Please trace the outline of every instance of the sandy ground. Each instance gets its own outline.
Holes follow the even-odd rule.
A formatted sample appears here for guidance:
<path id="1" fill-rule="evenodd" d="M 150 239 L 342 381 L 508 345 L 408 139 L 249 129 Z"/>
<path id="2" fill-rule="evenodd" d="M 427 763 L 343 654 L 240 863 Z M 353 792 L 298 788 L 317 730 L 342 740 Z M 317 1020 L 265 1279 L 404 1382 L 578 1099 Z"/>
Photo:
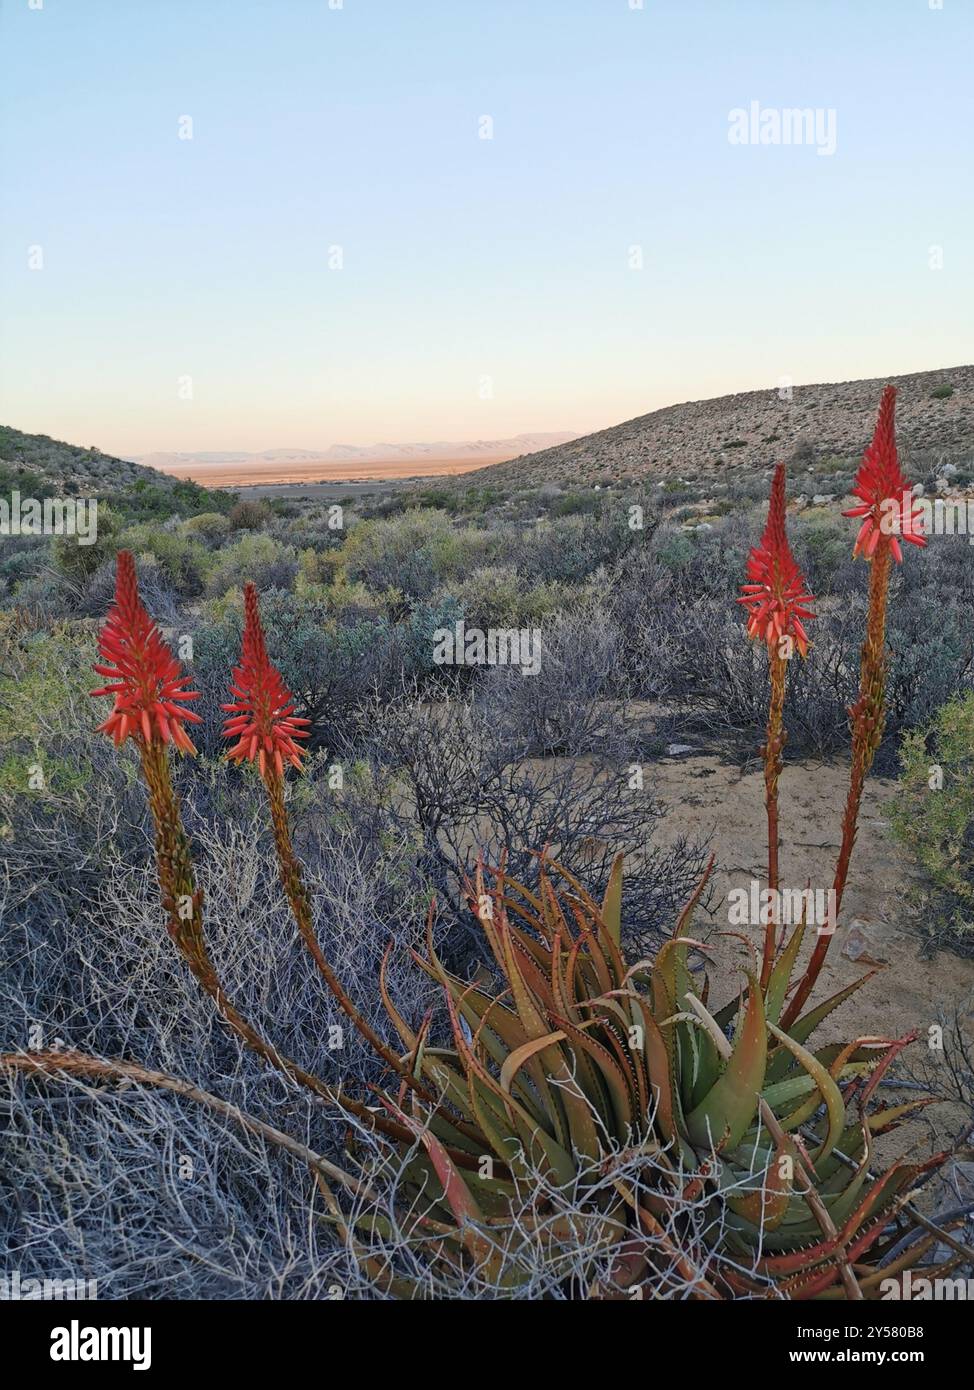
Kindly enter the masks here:
<path id="1" fill-rule="evenodd" d="M 922 1035 L 906 1057 L 926 1046 L 929 1027 L 958 1009 L 966 1035 L 974 1041 L 974 961 L 943 951 L 928 960 L 921 957 L 920 944 L 905 895 L 918 874 L 903 849 L 892 837 L 883 809 L 895 792 L 895 782 L 873 778 L 867 783 L 849 882 L 833 940 L 813 999 L 822 1000 L 873 967 L 845 956 L 855 922 L 863 925 L 874 958 L 883 962 L 878 974 L 837 1010 L 818 1035 L 823 1041 L 866 1033 L 892 1038 L 917 1030 Z M 763 777 L 760 767 L 745 772 L 708 754 L 664 759 L 653 767 L 653 790 L 667 810 L 657 837 L 665 842 L 685 835 L 708 841 L 718 860 L 710 903 L 698 914 L 698 937 L 705 925 L 720 964 L 713 974 L 717 1003 L 728 997 L 734 964 L 744 959 L 743 944 L 717 935 L 728 928 L 728 889 L 748 886 L 751 879 L 766 883 L 766 826 Z M 847 789 L 848 765 L 804 762 L 786 766 L 780 782 L 781 832 L 781 884 L 791 887 L 830 886 L 839 843 L 841 813 Z M 974 1119 L 955 1105 L 937 1105 L 924 1112 L 923 1119 L 891 1137 L 898 1152 L 945 1143 Z M 733 927 L 759 943 L 764 930 Z"/>
<path id="2" fill-rule="evenodd" d="M 496 457 L 486 456 L 460 459 L 384 460 L 365 462 L 311 463 L 203 464 L 171 464 L 162 469 L 166 474 L 181 479 L 191 479 L 206 487 L 223 488 L 258 485 L 275 488 L 317 482 L 356 482 L 364 480 L 384 481 L 407 478 L 413 480 L 461 474 L 509 460 L 511 455 L 503 454 Z"/>
<path id="3" fill-rule="evenodd" d="M 853 1013 L 871 1031 L 892 1036 L 937 1022 L 939 1009 L 974 1000 L 974 962 L 944 951 L 929 960 L 922 959 L 905 894 L 917 873 L 893 838 L 883 808 L 895 791 L 895 782 L 873 778 L 867 784 L 850 875 L 835 936 L 820 978 L 819 992 L 837 990 L 863 973 L 863 966 L 843 955 L 852 922 L 862 923 L 875 948 L 874 958 L 887 961 L 875 982 L 835 1016 L 839 1021 Z M 762 770 L 746 771 L 708 755 L 666 759 L 653 766 L 654 791 L 667 809 L 658 837 L 664 841 L 685 835 L 707 840 L 717 859 L 712 900 L 698 919 L 716 932 L 728 927 L 726 894 L 729 888 L 746 887 L 754 878 L 766 884 L 766 824 Z M 845 765 L 804 762 L 786 766 L 779 785 L 782 843 L 780 867 L 782 884 L 802 888 L 810 879 L 813 887 L 830 885 L 839 846 L 840 819 L 849 776 Z M 760 929 L 748 933 L 759 941 Z"/>

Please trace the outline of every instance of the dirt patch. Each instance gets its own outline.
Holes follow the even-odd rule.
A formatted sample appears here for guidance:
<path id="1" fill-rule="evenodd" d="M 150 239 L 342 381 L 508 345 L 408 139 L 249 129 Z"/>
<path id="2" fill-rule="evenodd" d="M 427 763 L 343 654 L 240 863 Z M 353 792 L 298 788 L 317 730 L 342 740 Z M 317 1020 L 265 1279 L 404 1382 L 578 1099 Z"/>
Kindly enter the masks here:
<path id="1" fill-rule="evenodd" d="M 913 1050 L 925 1047 L 929 1027 L 956 1009 L 966 1016 L 965 1031 L 974 1036 L 974 961 L 945 952 L 924 960 L 905 894 L 918 874 L 902 847 L 892 838 L 885 809 L 897 789 L 894 781 L 874 777 L 867 782 L 847 890 L 832 944 L 814 998 L 821 1000 L 861 976 L 869 967 L 842 954 L 858 921 L 884 963 L 877 974 L 823 1025 L 822 1038 L 852 1036 L 850 1030 L 892 1038 L 917 1030 L 921 1035 Z M 665 759 L 654 766 L 650 787 L 667 811 L 659 825 L 658 838 L 666 843 L 690 835 L 709 842 L 717 860 L 711 899 L 699 916 L 697 936 L 705 925 L 718 962 L 715 974 L 718 1002 L 727 997 L 744 952 L 740 942 L 717 935 L 722 930 L 742 931 L 758 944 L 764 935 L 761 927 L 728 927 L 728 890 L 748 887 L 752 879 L 766 885 L 766 827 L 762 769 L 744 771 L 707 754 Z M 839 843 L 841 816 L 848 785 L 848 766 L 798 761 L 785 767 L 780 783 L 782 885 L 799 888 L 831 885 Z M 942 1105 L 925 1112 L 925 1121 L 901 1132 L 899 1151 L 937 1135 L 942 1143 L 972 1121 L 955 1106 Z"/>
<path id="2" fill-rule="evenodd" d="M 381 459 L 361 461 L 322 462 L 252 461 L 221 464 L 169 463 L 159 466 L 159 470 L 178 479 L 190 479 L 208 488 L 234 488 L 258 485 L 272 489 L 319 483 L 404 480 L 412 482 L 467 473 L 509 460 L 511 454 L 503 453 L 486 457 Z"/>

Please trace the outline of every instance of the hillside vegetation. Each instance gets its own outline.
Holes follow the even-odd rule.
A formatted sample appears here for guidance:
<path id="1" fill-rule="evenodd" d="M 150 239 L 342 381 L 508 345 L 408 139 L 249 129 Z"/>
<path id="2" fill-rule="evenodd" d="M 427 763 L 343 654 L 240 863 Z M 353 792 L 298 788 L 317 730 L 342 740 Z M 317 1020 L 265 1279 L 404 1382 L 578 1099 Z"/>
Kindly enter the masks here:
<path id="1" fill-rule="evenodd" d="M 875 403 L 887 379 L 898 387 L 898 437 L 901 453 L 927 464 L 942 456 L 944 462 L 974 461 L 974 365 L 893 377 L 795 386 L 788 395 L 777 388 L 671 405 L 597 433 L 465 475 L 469 482 L 528 486 L 554 482 L 575 485 L 583 483 L 684 479 L 700 482 L 740 479 L 795 455 L 807 466 L 834 459 L 858 459 L 870 436 Z"/>

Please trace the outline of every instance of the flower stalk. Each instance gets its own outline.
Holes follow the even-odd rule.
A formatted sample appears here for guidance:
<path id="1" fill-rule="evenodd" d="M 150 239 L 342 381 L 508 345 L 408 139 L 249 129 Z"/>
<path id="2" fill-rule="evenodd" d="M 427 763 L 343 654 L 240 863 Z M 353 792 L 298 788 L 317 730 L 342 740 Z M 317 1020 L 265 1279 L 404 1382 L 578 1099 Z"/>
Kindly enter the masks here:
<path id="1" fill-rule="evenodd" d="M 814 600 L 791 551 L 786 534 L 785 466 L 779 463 L 773 475 L 766 526 L 760 544 L 751 551 L 747 564 L 748 580 L 738 601 L 748 609 L 748 636 L 766 643 L 769 665 L 770 697 L 766 739 L 763 749 L 768 848 L 768 887 L 774 894 L 779 883 L 778 783 L 783 766 L 783 750 L 787 736 L 783 721 L 787 664 L 796 648 L 804 659 L 808 649 L 808 636 L 803 623 L 816 615 L 804 605 Z M 761 985 L 766 988 L 774 961 L 778 923 L 773 912 L 766 926 L 762 960 Z"/>
<path id="2" fill-rule="evenodd" d="M 850 780 L 842 821 L 842 834 L 833 883 L 834 916 L 838 917 L 848 877 L 865 784 L 885 729 L 886 623 L 889 584 L 894 560 L 902 563 L 901 538 L 921 548 L 926 542 L 914 504 L 911 487 L 899 467 L 895 435 L 895 387 L 885 387 L 873 439 L 866 449 L 853 492 L 861 503 L 842 514 L 863 519 L 854 547 L 853 555 L 862 555 L 870 565 L 867 629 L 861 655 L 859 697 L 849 710 L 852 740 Z M 820 931 L 806 970 L 783 1015 L 782 1026 L 787 1028 L 797 1017 L 815 986 L 834 933 L 834 921 L 829 931 Z"/>
<path id="3" fill-rule="evenodd" d="M 787 735 L 783 725 L 783 714 L 786 686 L 787 660 L 776 651 L 769 651 L 770 697 L 766 740 L 763 750 L 768 849 L 768 888 L 775 894 L 779 885 L 779 853 L 780 839 L 778 813 L 778 782 L 783 766 L 783 750 Z M 773 913 L 766 927 L 762 961 L 761 984 L 766 987 L 773 963 L 776 947 L 775 941 L 778 924 Z"/>
<path id="4" fill-rule="evenodd" d="M 254 1052 L 322 1099 L 337 1104 L 395 1139 L 409 1132 L 346 1095 L 337 1092 L 296 1063 L 282 1056 L 244 1017 L 225 994 L 206 945 L 203 926 L 203 893 L 197 886 L 190 842 L 183 823 L 179 799 L 172 783 L 169 755 L 170 743 L 182 753 L 196 753 L 183 727 L 184 721 L 201 722 L 199 717 L 177 703 L 197 699 L 199 693 L 185 689 L 190 678 L 182 674 L 180 664 L 166 645 L 140 600 L 133 555 L 123 550 L 117 557 L 115 601 L 100 636 L 99 652 L 104 661 L 93 669 L 112 678 L 114 684 L 91 693 L 97 697 L 113 695 L 114 711 L 99 728 L 119 746 L 131 737 L 138 749 L 154 827 L 157 874 L 168 934 L 203 990 L 212 999 L 223 1019 Z"/>
<path id="5" fill-rule="evenodd" d="M 430 1100 L 432 1096 L 357 1009 L 322 950 L 315 931 L 311 903 L 293 846 L 285 798 L 284 761 L 300 768 L 304 750 L 294 740 L 308 738 L 308 720 L 294 715 L 295 700 L 267 653 L 256 588 L 249 582 L 244 589 L 245 617 L 241 663 L 234 670 L 233 701 L 222 706 L 229 716 L 224 726 L 224 736 L 238 740 L 227 756 L 236 761 L 256 761 L 267 795 L 282 886 L 302 940 L 340 1008 L 373 1049 L 407 1086 Z"/>

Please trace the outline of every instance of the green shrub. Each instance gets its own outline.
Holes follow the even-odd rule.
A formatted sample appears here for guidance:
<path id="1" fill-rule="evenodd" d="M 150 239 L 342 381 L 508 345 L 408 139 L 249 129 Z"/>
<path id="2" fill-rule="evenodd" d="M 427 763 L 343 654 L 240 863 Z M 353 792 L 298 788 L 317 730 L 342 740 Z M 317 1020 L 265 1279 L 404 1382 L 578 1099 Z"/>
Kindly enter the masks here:
<path id="1" fill-rule="evenodd" d="M 657 515 L 649 502 L 643 502 L 643 529 L 632 529 L 629 524 L 629 509 L 626 505 L 605 506 L 595 515 L 567 515 L 543 520 L 520 536 L 508 531 L 505 538 L 497 537 L 498 555 L 505 562 L 514 565 L 527 582 L 546 584 L 584 584 L 602 567 L 611 567 L 633 548 L 642 548 L 653 534 L 657 523 Z"/>
<path id="2" fill-rule="evenodd" d="M 439 509 L 455 514 L 460 508 L 460 499 L 457 490 L 446 485 L 440 485 L 427 488 L 417 493 L 414 499 L 416 505 L 424 508 Z"/>
<path id="3" fill-rule="evenodd" d="M 88 712 L 84 700 L 91 685 L 91 663 L 95 658 L 95 644 L 92 636 L 80 641 L 76 628 L 61 623 L 48 632 L 19 631 L 13 613 L 0 611 L 0 748 L 20 739 L 39 741 L 42 737 L 49 718 L 77 699 L 82 713 Z"/>
<path id="4" fill-rule="evenodd" d="M 87 717 L 92 663 L 96 656 L 93 634 L 79 639 L 78 629 L 60 623 L 47 633 L 20 629 L 12 612 L 0 612 L 0 806 L 5 796 L 64 794 L 85 780 L 88 770 L 50 755 L 50 726 L 67 711 L 80 722 Z"/>
<path id="5" fill-rule="evenodd" d="M 207 593 L 216 598 L 232 589 L 240 588 L 247 579 L 251 579 L 261 591 L 272 588 L 291 589 L 298 571 L 298 556 L 294 549 L 265 534 L 248 533 L 216 554 L 207 581 Z"/>
<path id="6" fill-rule="evenodd" d="M 216 539 L 228 534 L 231 528 L 231 523 L 227 516 L 218 512 L 202 512 L 186 520 L 184 527 L 185 532 L 194 535 L 199 535 L 206 539 Z"/>
<path id="7" fill-rule="evenodd" d="M 800 517 L 796 528 L 797 547 L 813 592 L 823 594 L 832 592 L 834 579 L 840 568 L 849 564 L 849 546 L 846 526 L 837 515 L 819 513 L 812 518 Z"/>
<path id="8" fill-rule="evenodd" d="M 20 463 L 0 458 L 0 494 L 9 497 L 12 492 L 17 491 L 24 497 L 31 497 L 40 500 L 58 495 L 59 489 L 51 480 Z M 0 426 L 0 450 L 4 449 L 4 438 L 9 432 Z"/>
<path id="9" fill-rule="evenodd" d="M 163 522 L 173 517 L 190 516 L 203 512 L 228 512 L 235 499 L 234 494 L 220 490 L 208 490 L 190 480 L 169 479 L 156 483 L 144 478 L 139 478 L 127 486 L 122 487 L 113 479 L 111 487 L 99 485 L 96 495 L 107 500 L 129 524 L 147 521 Z"/>
<path id="10" fill-rule="evenodd" d="M 276 589 L 261 598 L 273 658 L 313 726 L 314 742 L 333 748 L 353 732 L 358 708 L 367 707 L 373 697 L 391 703 L 410 683 L 441 673 L 433 661 L 435 629 L 451 625 L 462 615 L 452 599 L 417 605 L 406 621 L 392 624 L 384 613 L 348 605 L 334 613 L 328 605 Z M 237 657 L 243 616 L 241 595 L 237 591 L 205 605 L 204 616 L 196 630 L 194 677 L 207 696 L 201 707 L 216 708 L 226 686 L 226 674 Z M 216 752 L 220 747 L 217 721 L 211 726 L 194 728 L 194 741 L 204 752 Z"/>
<path id="11" fill-rule="evenodd" d="M 398 606 L 402 596 L 398 591 L 388 591 L 384 594 L 376 594 L 360 581 L 350 584 L 344 571 L 339 570 L 332 584 L 313 591 L 314 597 L 319 598 L 329 616 L 338 617 L 348 613 L 354 613 L 362 616 L 371 615 L 377 618 L 388 618 L 393 608 Z M 303 591 L 313 594 L 310 586 L 302 586 L 300 575 L 296 590 L 300 597 Z"/>
<path id="12" fill-rule="evenodd" d="M 235 530 L 255 530 L 263 526 L 271 518 L 271 510 L 263 501 L 243 500 L 234 504 L 229 513 L 229 520 L 231 528 Z"/>
<path id="13" fill-rule="evenodd" d="M 566 604 L 575 591 L 557 582 L 528 585 L 512 566 L 498 565 L 479 568 L 460 583 L 446 587 L 440 591 L 440 598 L 456 600 L 468 625 L 485 629 L 492 627 L 526 627 L 536 625 L 547 615 Z"/>
<path id="14" fill-rule="evenodd" d="M 595 513 L 601 509 L 602 499 L 594 492 L 570 492 L 560 496 L 552 501 L 550 508 L 551 516 L 564 516 Z"/>
<path id="15" fill-rule="evenodd" d="M 209 553 L 201 542 L 179 531 L 166 529 L 152 522 L 142 522 L 128 528 L 118 537 L 114 549 L 130 549 L 138 556 L 153 556 L 162 572 L 177 594 L 193 598 L 202 592 L 211 561 Z"/>
<path id="16" fill-rule="evenodd" d="M 925 933 L 933 944 L 948 944 L 966 954 L 974 953 L 974 691 L 944 704 L 928 729 L 912 732 L 904 738 L 901 752 L 902 776 L 889 814 L 895 834 L 914 854 L 927 876 L 926 909 L 921 915 Z"/>
<path id="17" fill-rule="evenodd" d="M 55 536 L 52 540 L 52 552 L 57 568 L 70 579 L 76 582 L 83 581 L 89 577 L 108 559 L 112 558 L 119 547 L 119 534 L 122 523 L 117 513 L 100 501 L 97 513 L 97 533 L 94 542 L 89 545 L 79 545 L 77 537 L 68 535 Z"/>
<path id="18" fill-rule="evenodd" d="M 689 565 L 693 554 L 693 543 L 686 534 L 668 531 L 659 538 L 655 548 L 656 557 L 665 568 L 671 571 L 678 571 Z"/>
<path id="19" fill-rule="evenodd" d="M 47 557 L 47 547 L 33 540 L 21 549 L 8 550 L 9 542 L 0 549 L 0 592 L 15 590 L 19 584 L 34 577 L 43 571 Z"/>
<path id="20" fill-rule="evenodd" d="M 481 514 L 495 509 L 505 500 L 503 492 L 498 487 L 489 486 L 469 487 L 463 493 L 463 510 L 470 514 Z"/>
<path id="21" fill-rule="evenodd" d="M 337 558 L 351 581 L 361 581 L 378 594 L 395 587 L 409 599 L 428 597 L 438 585 L 450 580 L 460 579 L 492 558 L 493 547 L 489 533 L 470 527 L 457 526 L 447 513 L 440 510 L 413 508 L 395 517 L 365 521 L 352 528 Z"/>
<path id="22" fill-rule="evenodd" d="M 930 398 L 939 400 L 951 398 L 954 393 L 954 389 L 952 385 L 946 384 L 941 384 L 933 389 L 930 393 Z"/>
<path id="23" fill-rule="evenodd" d="M 302 513 L 302 502 L 298 499 L 286 497 L 277 497 L 268 499 L 268 505 L 272 514 L 276 517 L 289 519 L 301 517 Z"/>

